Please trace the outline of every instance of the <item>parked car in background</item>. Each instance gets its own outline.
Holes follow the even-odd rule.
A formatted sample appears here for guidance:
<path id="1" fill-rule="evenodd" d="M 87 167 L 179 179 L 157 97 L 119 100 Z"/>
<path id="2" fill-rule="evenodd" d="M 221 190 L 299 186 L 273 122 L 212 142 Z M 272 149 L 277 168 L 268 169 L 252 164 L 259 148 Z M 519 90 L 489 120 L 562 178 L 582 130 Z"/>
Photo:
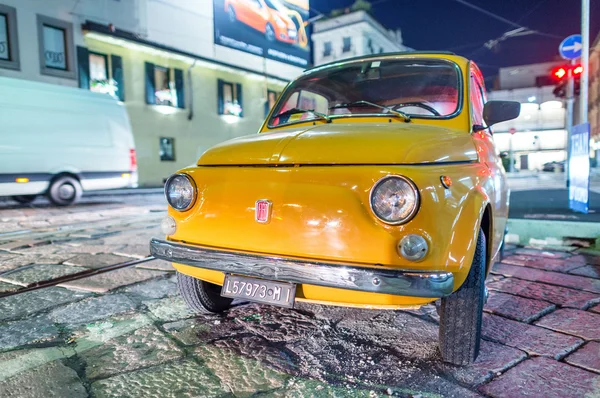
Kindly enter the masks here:
<path id="1" fill-rule="evenodd" d="M 545 163 L 542 170 L 545 172 L 564 172 L 565 170 L 565 161 L 553 161 L 551 162 Z"/>
<path id="2" fill-rule="evenodd" d="M 416 308 L 440 299 L 440 348 L 444 361 L 462 365 L 474 361 L 479 350 L 483 306 L 487 295 L 484 281 L 503 243 L 508 214 L 509 193 L 506 178 L 488 126 L 518 117 L 520 108 L 519 102 L 491 101 L 486 103 L 483 77 L 474 62 L 449 53 L 410 53 L 360 57 L 308 70 L 286 88 L 258 134 L 242 137 L 217 145 L 203 154 L 195 165 L 181 170 L 168 180 L 165 187 L 170 212 L 161 225 L 168 238 L 151 240 L 151 252 L 155 257 L 171 261 L 178 272 L 178 283 L 184 299 L 191 309 L 201 313 L 225 311 L 234 298 L 290 307 L 297 301 L 353 307 L 389 309 Z"/>
<path id="3" fill-rule="evenodd" d="M 231 22 L 239 21 L 256 30 L 264 34 L 267 41 L 279 41 L 292 44 L 297 42 L 298 38 L 298 29 L 292 20 L 288 15 L 288 9 L 277 0 L 225 0 L 225 10 L 228 14 Z"/>
<path id="4" fill-rule="evenodd" d="M 39 195 L 46 195 L 54 205 L 71 205 L 81 197 L 83 191 L 99 190 L 137 186 L 137 165 L 134 141 L 128 117 L 124 106 L 108 95 L 95 93 L 86 90 L 30 81 L 0 77 L 0 191 L 0 196 L 9 196 L 21 203 L 31 202 Z"/>

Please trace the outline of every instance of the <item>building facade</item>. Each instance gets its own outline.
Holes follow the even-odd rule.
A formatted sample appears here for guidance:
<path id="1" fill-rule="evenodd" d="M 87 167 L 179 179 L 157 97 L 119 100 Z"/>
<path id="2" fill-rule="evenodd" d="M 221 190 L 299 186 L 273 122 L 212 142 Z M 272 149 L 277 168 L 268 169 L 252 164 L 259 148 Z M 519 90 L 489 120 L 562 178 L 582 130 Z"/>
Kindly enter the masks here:
<path id="1" fill-rule="evenodd" d="M 499 69 L 499 76 L 494 88 L 488 95 L 488 100 L 506 100 L 517 101 L 521 103 L 521 115 L 516 119 L 493 126 L 495 144 L 500 152 L 513 152 L 513 158 L 516 162 L 516 168 L 523 170 L 542 170 L 544 163 L 555 161 L 561 161 L 566 159 L 567 134 L 566 127 L 566 111 L 564 102 L 553 95 L 554 83 L 550 76 L 554 67 L 564 64 L 559 61 L 544 63 L 503 68 Z"/>
<path id="2" fill-rule="evenodd" d="M 590 124 L 590 135 L 591 133 L 590 147 L 592 154 L 596 159 L 600 159 L 600 32 L 590 47 L 589 62 L 589 77 L 588 108 L 588 120 Z M 600 167 L 600 162 L 596 161 L 596 167 Z"/>
<path id="3" fill-rule="evenodd" d="M 278 94 L 290 80 L 306 68 L 215 44 L 214 6 L 219 0 L 46 0 L 42 1 L 0 0 L 0 76 L 78 87 L 111 95 L 124 104 L 128 112 L 135 138 L 140 186 L 159 186 L 172 172 L 195 162 L 202 152 L 217 143 L 234 137 L 256 133 Z"/>
<path id="4" fill-rule="evenodd" d="M 365 11 L 361 11 L 348 12 L 339 16 L 321 19 L 314 22 L 312 36 L 314 65 L 319 65 L 341 59 L 370 54 L 389 52 L 396 52 L 411 51 L 412 49 L 403 44 L 401 31 L 388 30 Z"/>

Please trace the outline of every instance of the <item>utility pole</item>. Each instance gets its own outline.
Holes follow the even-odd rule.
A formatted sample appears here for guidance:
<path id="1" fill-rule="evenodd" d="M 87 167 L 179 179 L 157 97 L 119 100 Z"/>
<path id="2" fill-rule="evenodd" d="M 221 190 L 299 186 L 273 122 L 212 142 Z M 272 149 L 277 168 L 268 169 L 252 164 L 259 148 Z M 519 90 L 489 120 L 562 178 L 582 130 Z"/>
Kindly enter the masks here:
<path id="1" fill-rule="evenodd" d="M 589 70 L 589 31 L 590 9 L 590 0 L 582 0 L 581 15 L 581 26 L 582 46 L 581 63 L 583 70 L 581 74 L 580 101 L 580 116 L 579 124 L 588 123 L 588 92 Z"/>
<path id="2" fill-rule="evenodd" d="M 569 172 L 569 163 L 571 151 L 571 137 L 573 125 L 574 92 L 574 80 L 573 73 L 574 65 L 576 64 L 575 60 L 571 60 L 567 73 L 566 101 L 567 103 L 566 124 L 567 136 L 567 160 L 565 163 L 565 175 L 566 185 L 567 189 L 570 185 Z"/>

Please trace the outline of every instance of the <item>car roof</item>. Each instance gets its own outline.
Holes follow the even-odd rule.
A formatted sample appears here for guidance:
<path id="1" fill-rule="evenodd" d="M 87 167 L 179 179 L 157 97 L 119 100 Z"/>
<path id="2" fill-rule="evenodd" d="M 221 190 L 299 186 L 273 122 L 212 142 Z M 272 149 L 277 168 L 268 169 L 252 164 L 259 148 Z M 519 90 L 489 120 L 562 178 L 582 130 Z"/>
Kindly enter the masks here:
<path id="1" fill-rule="evenodd" d="M 313 70 L 318 69 L 341 63 L 350 62 L 361 60 L 379 59 L 391 57 L 403 56 L 426 55 L 435 55 L 456 56 L 456 54 L 452 52 L 448 51 L 407 51 L 405 52 L 394 52 L 374 54 L 359 56 L 348 58 L 342 59 L 319 65 L 313 67 L 305 70 L 304 73 L 309 72 Z"/>

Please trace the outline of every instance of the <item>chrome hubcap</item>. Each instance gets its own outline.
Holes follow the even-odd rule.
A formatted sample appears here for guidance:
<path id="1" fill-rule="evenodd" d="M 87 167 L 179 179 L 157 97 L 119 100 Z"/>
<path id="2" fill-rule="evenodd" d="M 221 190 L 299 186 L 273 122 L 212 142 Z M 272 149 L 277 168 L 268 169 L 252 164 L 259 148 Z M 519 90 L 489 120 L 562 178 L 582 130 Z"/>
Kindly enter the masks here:
<path id="1" fill-rule="evenodd" d="M 60 199 L 65 200 L 71 199 L 74 196 L 75 192 L 75 188 L 70 184 L 64 184 L 59 187 L 58 191 L 58 195 Z"/>

